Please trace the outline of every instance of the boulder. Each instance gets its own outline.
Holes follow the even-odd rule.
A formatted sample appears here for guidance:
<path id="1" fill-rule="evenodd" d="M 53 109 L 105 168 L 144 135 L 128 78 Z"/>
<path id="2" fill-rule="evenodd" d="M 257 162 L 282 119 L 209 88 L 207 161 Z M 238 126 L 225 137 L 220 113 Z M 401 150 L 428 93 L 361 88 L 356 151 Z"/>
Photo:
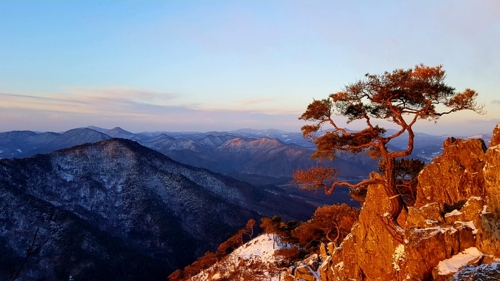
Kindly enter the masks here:
<path id="1" fill-rule="evenodd" d="M 328 259 L 329 255 L 328 251 L 327 253 L 327 248 L 325 244 L 323 243 L 321 243 L 320 246 L 320 257 L 322 262 L 323 260 L 323 262 Z"/>
<path id="2" fill-rule="evenodd" d="M 500 223 L 497 217 L 493 213 L 484 212 L 481 216 L 481 224 L 478 229 L 477 236 L 477 246 L 483 253 L 495 256 L 500 257 Z"/>
<path id="3" fill-rule="evenodd" d="M 466 267 L 448 279 L 448 280 L 453 281 L 459 280 L 468 281 L 496 281 L 500 280 L 500 262 L 496 262 L 491 264 L 484 264 L 477 266 L 471 265 Z"/>
<path id="4" fill-rule="evenodd" d="M 447 213 L 445 213 L 444 207 L 436 202 L 427 204 L 419 208 L 409 207 L 409 210 L 405 226 L 406 229 L 417 228 L 426 228 L 438 226 L 444 224 L 451 225 L 456 222 L 470 222 L 474 226 L 479 226 L 481 223 L 480 214 L 483 208 L 484 202 L 483 198 L 476 196 L 470 198 L 462 204 L 454 204 L 458 207 Z"/>
<path id="5" fill-rule="evenodd" d="M 332 255 L 336 248 L 334 243 L 333 242 L 329 242 L 327 245 L 327 253 L 331 255 Z"/>

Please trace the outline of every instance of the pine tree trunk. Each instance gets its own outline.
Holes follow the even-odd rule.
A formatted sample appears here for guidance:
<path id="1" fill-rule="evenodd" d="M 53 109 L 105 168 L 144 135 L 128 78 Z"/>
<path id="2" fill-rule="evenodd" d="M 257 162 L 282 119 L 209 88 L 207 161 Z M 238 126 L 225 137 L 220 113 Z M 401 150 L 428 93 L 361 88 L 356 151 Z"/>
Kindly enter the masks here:
<path id="1" fill-rule="evenodd" d="M 395 177 L 394 173 L 395 163 L 395 158 L 385 159 L 385 179 L 386 183 L 385 186 L 385 190 L 391 202 L 391 208 L 389 212 L 392 219 L 396 221 L 403 208 L 403 203 L 402 198 L 398 191 L 397 192 Z"/>
<path id="2" fill-rule="evenodd" d="M 395 163 L 395 159 L 384 154 L 385 167 L 384 168 L 385 183 L 384 187 L 387 195 L 390 200 L 390 205 L 389 216 L 382 218 L 386 224 L 387 229 L 395 239 L 401 243 L 403 243 L 404 239 L 403 235 L 404 235 L 402 228 L 397 221 L 398 218 L 403 208 L 403 201 L 401 196 L 397 190 L 395 178 L 394 173 Z"/>

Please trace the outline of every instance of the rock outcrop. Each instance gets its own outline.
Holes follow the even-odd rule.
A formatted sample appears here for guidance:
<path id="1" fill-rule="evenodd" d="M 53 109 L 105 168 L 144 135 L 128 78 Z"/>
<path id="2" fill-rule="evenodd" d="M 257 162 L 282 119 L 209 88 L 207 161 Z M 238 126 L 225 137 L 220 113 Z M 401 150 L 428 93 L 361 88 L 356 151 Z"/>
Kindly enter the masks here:
<path id="1" fill-rule="evenodd" d="M 493 133 L 492 138 L 490 143 L 490 147 L 493 147 L 500 144 L 500 122 L 493 131 Z"/>
<path id="2" fill-rule="evenodd" d="M 487 201 L 487 206 L 484 211 L 481 222 L 481 227 L 479 231 L 479 247 L 483 252 L 500 257 L 500 124 L 495 128 L 490 147 L 486 153 L 486 163 L 483 170 L 485 181 L 485 190 Z"/>
<path id="3" fill-rule="evenodd" d="M 443 144 L 444 150 L 442 155 L 435 158 L 432 163 L 428 164 L 424 169 L 419 176 L 419 186 L 417 190 L 417 199 L 415 205 L 417 207 L 430 203 L 436 202 L 442 204 L 452 205 L 467 199 L 472 196 L 483 196 L 484 190 L 484 178 L 482 170 L 485 163 L 485 145 L 483 141 L 479 139 L 462 140 L 453 138 L 449 138 Z"/>
<path id="4" fill-rule="evenodd" d="M 393 269 L 384 265 L 392 263 L 393 258 L 392 256 L 398 244 L 386 229 L 382 217 L 389 208 L 390 202 L 388 198 L 379 194 L 384 194 L 384 187 L 379 184 L 370 186 L 363 208 L 359 218 L 359 223 L 354 226 L 350 234 L 334 252 L 329 267 L 325 263 L 323 267 L 333 268 L 333 271 L 328 271 L 328 280 L 334 280 L 341 276 L 343 277 L 338 280 L 349 279 L 353 279 L 360 280 L 360 278 L 374 280 L 382 280 L 379 276 L 385 276 L 392 273 Z M 371 177 L 380 177 L 380 175 L 373 173 Z"/>
<path id="5" fill-rule="evenodd" d="M 389 234 L 381 218 L 389 209 L 390 203 L 381 185 L 371 185 L 357 223 L 339 246 L 331 251 L 322 250 L 322 263 L 318 271 L 321 275 L 321 280 L 483 280 L 471 276 L 477 272 L 494 272 L 498 275 L 498 264 L 491 264 L 500 260 L 500 187 L 500 165 L 500 125 L 495 129 L 491 147 L 486 149 L 484 141 L 477 139 L 462 140 L 450 138 L 444 142 L 444 152 L 420 172 L 416 203 L 401 214 L 397 221 L 405 228 L 405 239 L 402 245 Z M 374 173 L 370 177 L 381 177 Z"/>

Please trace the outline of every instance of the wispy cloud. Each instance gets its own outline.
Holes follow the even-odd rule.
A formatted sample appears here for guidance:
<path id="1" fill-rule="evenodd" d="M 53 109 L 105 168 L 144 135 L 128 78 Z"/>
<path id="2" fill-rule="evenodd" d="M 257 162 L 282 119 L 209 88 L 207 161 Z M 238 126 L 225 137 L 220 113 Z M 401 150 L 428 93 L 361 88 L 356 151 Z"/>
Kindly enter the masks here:
<path id="1" fill-rule="evenodd" d="M 153 91 L 149 90 L 131 88 L 119 87 L 97 88 L 80 88 L 75 87 L 71 88 L 67 88 L 68 92 L 80 98 L 96 99 L 107 100 L 126 100 L 139 101 L 145 103 L 164 103 L 172 100 L 178 97 L 179 95 L 173 93 Z"/>
<path id="2" fill-rule="evenodd" d="M 171 93 L 163 92 L 132 88 L 122 87 L 91 88 L 75 87 L 71 87 L 67 89 L 72 92 L 81 93 L 92 95 L 105 96 L 112 96 L 119 95 L 124 97 L 133 98 L 137 97 L 153 99 L 158 97 L 169 98 L 174 98 L 178 95 Z"/>
<path id="3" fill-rule="evenodd" d="M 2 97 L 2 100 L 5 104 L 5 102 L 20 101 L 31 103 L 49 102 L 52 103 L 67 103 L 69 100 L 66 98 L 62 98 L 43 96 L 21 95 L 18 94 L 0 93 L 0 97 Z M 85 104 L 89 102 L 79 101 L 71 101 L 74 102 Z M 3 105 L 1 104 L 0 104 L 1 107 Z M 3 106 L 5 106 L 4 103 Z"/>
<path id="4" fill-rule="evenodd" d="M 248 98 L 250 99 L 246 99 L 236 100 L 235 102 L 241 105 L 249 105 L 262 104 L 276 101 L 276 99 L 272 98 Z"/>
<path id="5" fill-rule="evenodd" d="M 157 92 L 118 88 L 94 89 L 73 88 L 64 94 L 56 94 L 49 96 L 35 96 L 0 93 L 0 112 L 0 118 L 5 121 L 0 124 L 0 131 L 23 129 L 60 131 L 80 126 L 94 125 L 104 127 L 112 127 L 119 126 L 136 131 L 168 130 L 189 131 L 229 130 L 243 127 L 264 128 L 277 128 L 298 131 L 301 125 L 297 119 L 297 114 L 270 114 L 249 109 L 244 110 L 228 109 L 204 109 L 190 105 L 176 104 L 176 95 Z M 265 100 L 248 100 L 247 103 L 253 103 L 265 102 Z"/>
<path id="6" fill-rule="evenodd" d="M 149 110 L 161 106 L 167 106 L 177 96 L 174 94 L 127 88 L 69 88 L 67 93 L 52 94 L 41 96 L 31 95 L 21 95 L 5 93 L 0 93 L 3 102 L 0 104 L 0 108 L 19 109 L 63 113 L 95 114 L 104 115 L 127 115 Z"/>
<path id="7" fill-rule="evenodd" d="M 276 128 L 291 131 L 298 131 L 306 123 L 298 119 L 301 112 L 281 111 L 270 108 L 279 101 L 271 98 L 255 98 L 233 101 L 233 104 L 245 104 L 251 106 L 235 106 L 227 108 L 204 108 L 202 104 L 182 104 L 175 94 L 165 93 L 124 88 L 112 88 L 96 89 L 72 88 L 63 93 L 43 96 L 0 93 L 0 131 L 18 130 L 23 129 L 43 131 L 62 131 L 77 127 L 82 127 L 91 125 L 107 128 L 119 126 L 134 132 L 151 131 L 198 131 L 229 130 L 247 127 L 261 129 Z M 489 132 L 498 122 L 498 118 L 486 120 L 470 113 L 471 115 L 463 115 L 458 126 L 458 118 L 442 118 L 437 126 L 426 122 L 420 122 L 415 129 L 423 132 L 443 134 L 459 131 L 464 132 Z M 500 104 L 500 100 L 493 100 L 492 104 Z"/>

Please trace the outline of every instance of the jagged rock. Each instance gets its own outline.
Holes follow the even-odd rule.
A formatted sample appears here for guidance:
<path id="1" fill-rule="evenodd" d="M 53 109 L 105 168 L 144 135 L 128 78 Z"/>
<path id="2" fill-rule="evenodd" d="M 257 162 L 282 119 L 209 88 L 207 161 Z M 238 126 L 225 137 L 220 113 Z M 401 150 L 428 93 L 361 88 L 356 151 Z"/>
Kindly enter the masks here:
<path id="1" fill-rule="evenodd" d="M 317 254 L 313 254 L 308 257 L 302 261 L 300 263 L 295 269 L 293 272 L 293 277 L 295 277 L 297 281 L 298 280 L 312 281 L 316 281 L 319 277 L 317 271 L 321 264 L 320 258 Z"/>
<path id="2" fill-rule="evenodd" d="M 384 187 L 380 184 L 376 184 L 369 187 L 366 199 L 359 217 L 359 221 L 353 228 L 350 233 L 336 250 L 328 264 L 323 263 L 320 272 L 326 267 L 332 267 L 334 272 L 329 272 L 324 280 L 391 280 L 395 277 L 393 269 L 386 265 L 392 263 L 392 254 L 398 244 L 387 230 L 386 226 L 381 217 L 389 210 L 390 202 L 385 192 Z M 371 177 L 381 177 L 381 175 L 372 172 Z M 405 218 L 406 214 L 401 215 L 402 223 Z"/>
<path id="3" fill-rule="evenodd" d="M 320 257 L 322 261 L 324 261 L 328 259 L 328 254 L 326 246 L 324 243 L 321 243 L 320 246 Z"/>
<path id="4" fill-rule="evenodd" d="M 316 271 L 318 268 L 320 264 L 320 257 L 316 254 L 314 254 L 310 256 L 303 260 L 303 263 L 308 266 L 314 271 Z"/>
<path id="5" fill-rule="evenodd" d="M 420 211 L 425 218 L 428 219 L 437 221 L 441 223 L 444 222 L 443 219 L 441 212 L 442 212 L 443 208 L 441 205 L 436 202 L 434 202 L 425 205 L 419 208 Z"/>
<path id="6" fill-rule="evenodd" d="M 457 223 L 454 225 L 443 225 L 430 228 L 418 229 L 411 229 L 406 232 L 406 238 L 408 242 L 404 247 L 405 259 L 399 266 L 403 276 L 410 276 L 412 280 L 426 280 L 432 276 L 432 269 L 441 261 L 445 259 L 450 258 L 455 254 L 461 252 L 467 248 L 475 246 L 475 236 L 474 232 L 476 229 L 468 223 Z"/>
<path id="7" fill-rule="evenodd" d="M 487 197 L 487 207 L 483 213 L 481 219 L 481 226 L 478 233 L 479 247 L 482 252 L 496 256 L 500 256 L 500 185 L 500 158 L 500 124 L 495 128 L 492 140 L 492 146 L 487 150 L 486 157 L 486 163 L 484 167 L 485 186 L 485 190 Z"/>
<path id="8" fill-rule="evenodd" d="M 455 221 L 459 220 L 460 217 L 463 217 L 463 213 L 457 209 L 455 209 L 451 212 L 447 213 L 444 215 L 445 219 L 445 222 L 449 224 L 449 223 L 453 223 Z"/>
<path id="9" fill-rule="evenodd" d="M 390 201 L 385 192 L 383 184 L 375 184 L 369 186 L 366 200 L 360 213 L 358 227 L 353 228 L 351 232 L 356 242 L 355 251 L 358 265 L 362 270 L 367 279 L 372 280 L 392 280 L 394 272 L 392 268 L 387 266 L 391 264 L 393 259 L 392 255 L 399 243 L 393 238 L 387 229 L 387 226 L 381 218 L 390 208 Z M 380 177 L 382 176 L 373 172 L 370 177 Z M 400 220 L 404 219 L 405 214 L 403 214 Z"/>
<path id="10" fill-rule="evenodd" d="M 467 202 L 463 205 L 462 209 L 460 210 L 462 214 L 457 218 L 457 220 L 464 221 L 474 221 L 474 225 L 478 225 L 479 221 L 478 219 L 481 212 L 485 203 L 484 199 L 481 197 L 475 196 L 470 198 L 469 198 Z"/>
<path id="11" fill-rule="evenodd" d="M 491 138 L 490 147 L 492 147 L 500 144 L 500 124 L 499 122 L 493 131 L 492 140 Z"/>
<path id="12" fill-rule="evenodd" d="M 478 230 L 477 238 L 478 242 L 477 247 L 484 253 L 496 256 L 500 256 L 500 224 L 497 217 L 496 217 L 491 213 L 483 213 L 481 217 L 481 224 Z"/>
<path id="13" fill-rule="evenodd" d="M 436 202 L 442 204 L 452 205 L 463 200 L 466 200 L 472 196 L 483 196 L 484 191 L 483 188 L 484 184 L 483 169 L 485 161 L 485 146 L 484 141 L 477 139 L 461 140 L 453 138 L 449 138 L 443 143 L 444 150 L 442 156 L 435 157 L 434 161 L 425 167 L 418 177 L 417 196 L 415 207 L 419 207 L 429 203 Z"/>
<path id="14" fill-rule="evenodd" d="M 350 233 L 342 242 L 339 247 L 335 248 L 331 257 L 322 263 L 319 269 L 322 281 L 330 280 L 363 280 L 365 277 L 363 271 L 358 265 L 355 250 L 356 246 L 355 237 Z M 354 228 L 358 227 L 360 225 L 355 225 Z"/>
<path id="15" fill-rule="evenodd" d="M 409 207 L 408 215 L 406 222 L 406 228 L 415 228 L 413 227 L 422 228 L 436 226 L 444 222 L 442 214 L 442 206 L 435 202 L 434 203 L 430 203 L 420 207 L 421 208 Z"/>
<path id="16" fill-rule="evenodd" d="M 334 243 L 333 242 L 329 242 L 327 245 L 327 249 L 329 254 L 331 255 L 335 250 L 335 248 L 336 248 Z"/>
<path id="17" fill-rule="evenodd" d="M 485 162 L 484 145 L 483 140 L 461 140 L 449 139 L 444 144 L 445 152 L 426 168 L 419 177 L 417 203 L 408 209 L 408 213 L 403 212 L 397 220 L 406 227 L 405 244 L 398 243 L 389 233 L 380 216 L 389 209 L 390 202 L 386 196 L 382 185 L 370 185 L 366 199 L 357 224 L 353 228 L 350 234 L 335 251 L 332 257 L 323 263 L 320 268 L 323 280 L 417 280 L 432 279 L 432 271 L 440 261 L 450 258 L 468 248 L 476 246 L 476 235 L 480 221 L 479 217 L 483 206 L 484 180 L 482 170 Z M 330 270 L 327 274 L 323 273 L 328 266 Z M 377 173 L 371 177 L 379 177 Z"/>
<path id="18" fill-rule="evenodd" d="M 445 222 L 448 224 L 452 224 L 456 222 L 471 222 L 473 225 L 478 226 L 481 224 L 481 219 L 480 214 L 483 208 L 484 204 L 484 200 L 480 197 L 475 196 L 470 198 L 461 207 L 459 206 L 451 211 L 445 214 L 444 215 Z"/>
<path id="19" fill-rule="evenodd" d="M 421 213 L 419 209 L 413 207 L 409 207 L 408 212 L 408 218 L 406 222 L 406 228 L 416 227 L 417 228 L 423 228 L 428 226 L 428 224 L 432 226 L 437 225 L 438 221 L 434 220 L 427 220 L 425 216 Z"/>
<path id="20" fill-rule="evenodd" d="M 500 262 L 496 262 L 491 264 L 484 264 L 477 266 L 471 265 L 466 267 L 448 279 L 450 281 L 495 281 L 500 280 Z"/>
<path id="21" fill-rule="evenodd" d="M 489 211 L 495 213 L 496 216 L 500 217 L 500 169 L 497 167 L 500 167 L 500 144 L 489 147 L 486 155 L 486 164 L 484 167 L 485 187 L 488 200 Z M 498 126 L 495 131 L 498 133 L 493 136 L 500 138 L 500 130 Z"/>

